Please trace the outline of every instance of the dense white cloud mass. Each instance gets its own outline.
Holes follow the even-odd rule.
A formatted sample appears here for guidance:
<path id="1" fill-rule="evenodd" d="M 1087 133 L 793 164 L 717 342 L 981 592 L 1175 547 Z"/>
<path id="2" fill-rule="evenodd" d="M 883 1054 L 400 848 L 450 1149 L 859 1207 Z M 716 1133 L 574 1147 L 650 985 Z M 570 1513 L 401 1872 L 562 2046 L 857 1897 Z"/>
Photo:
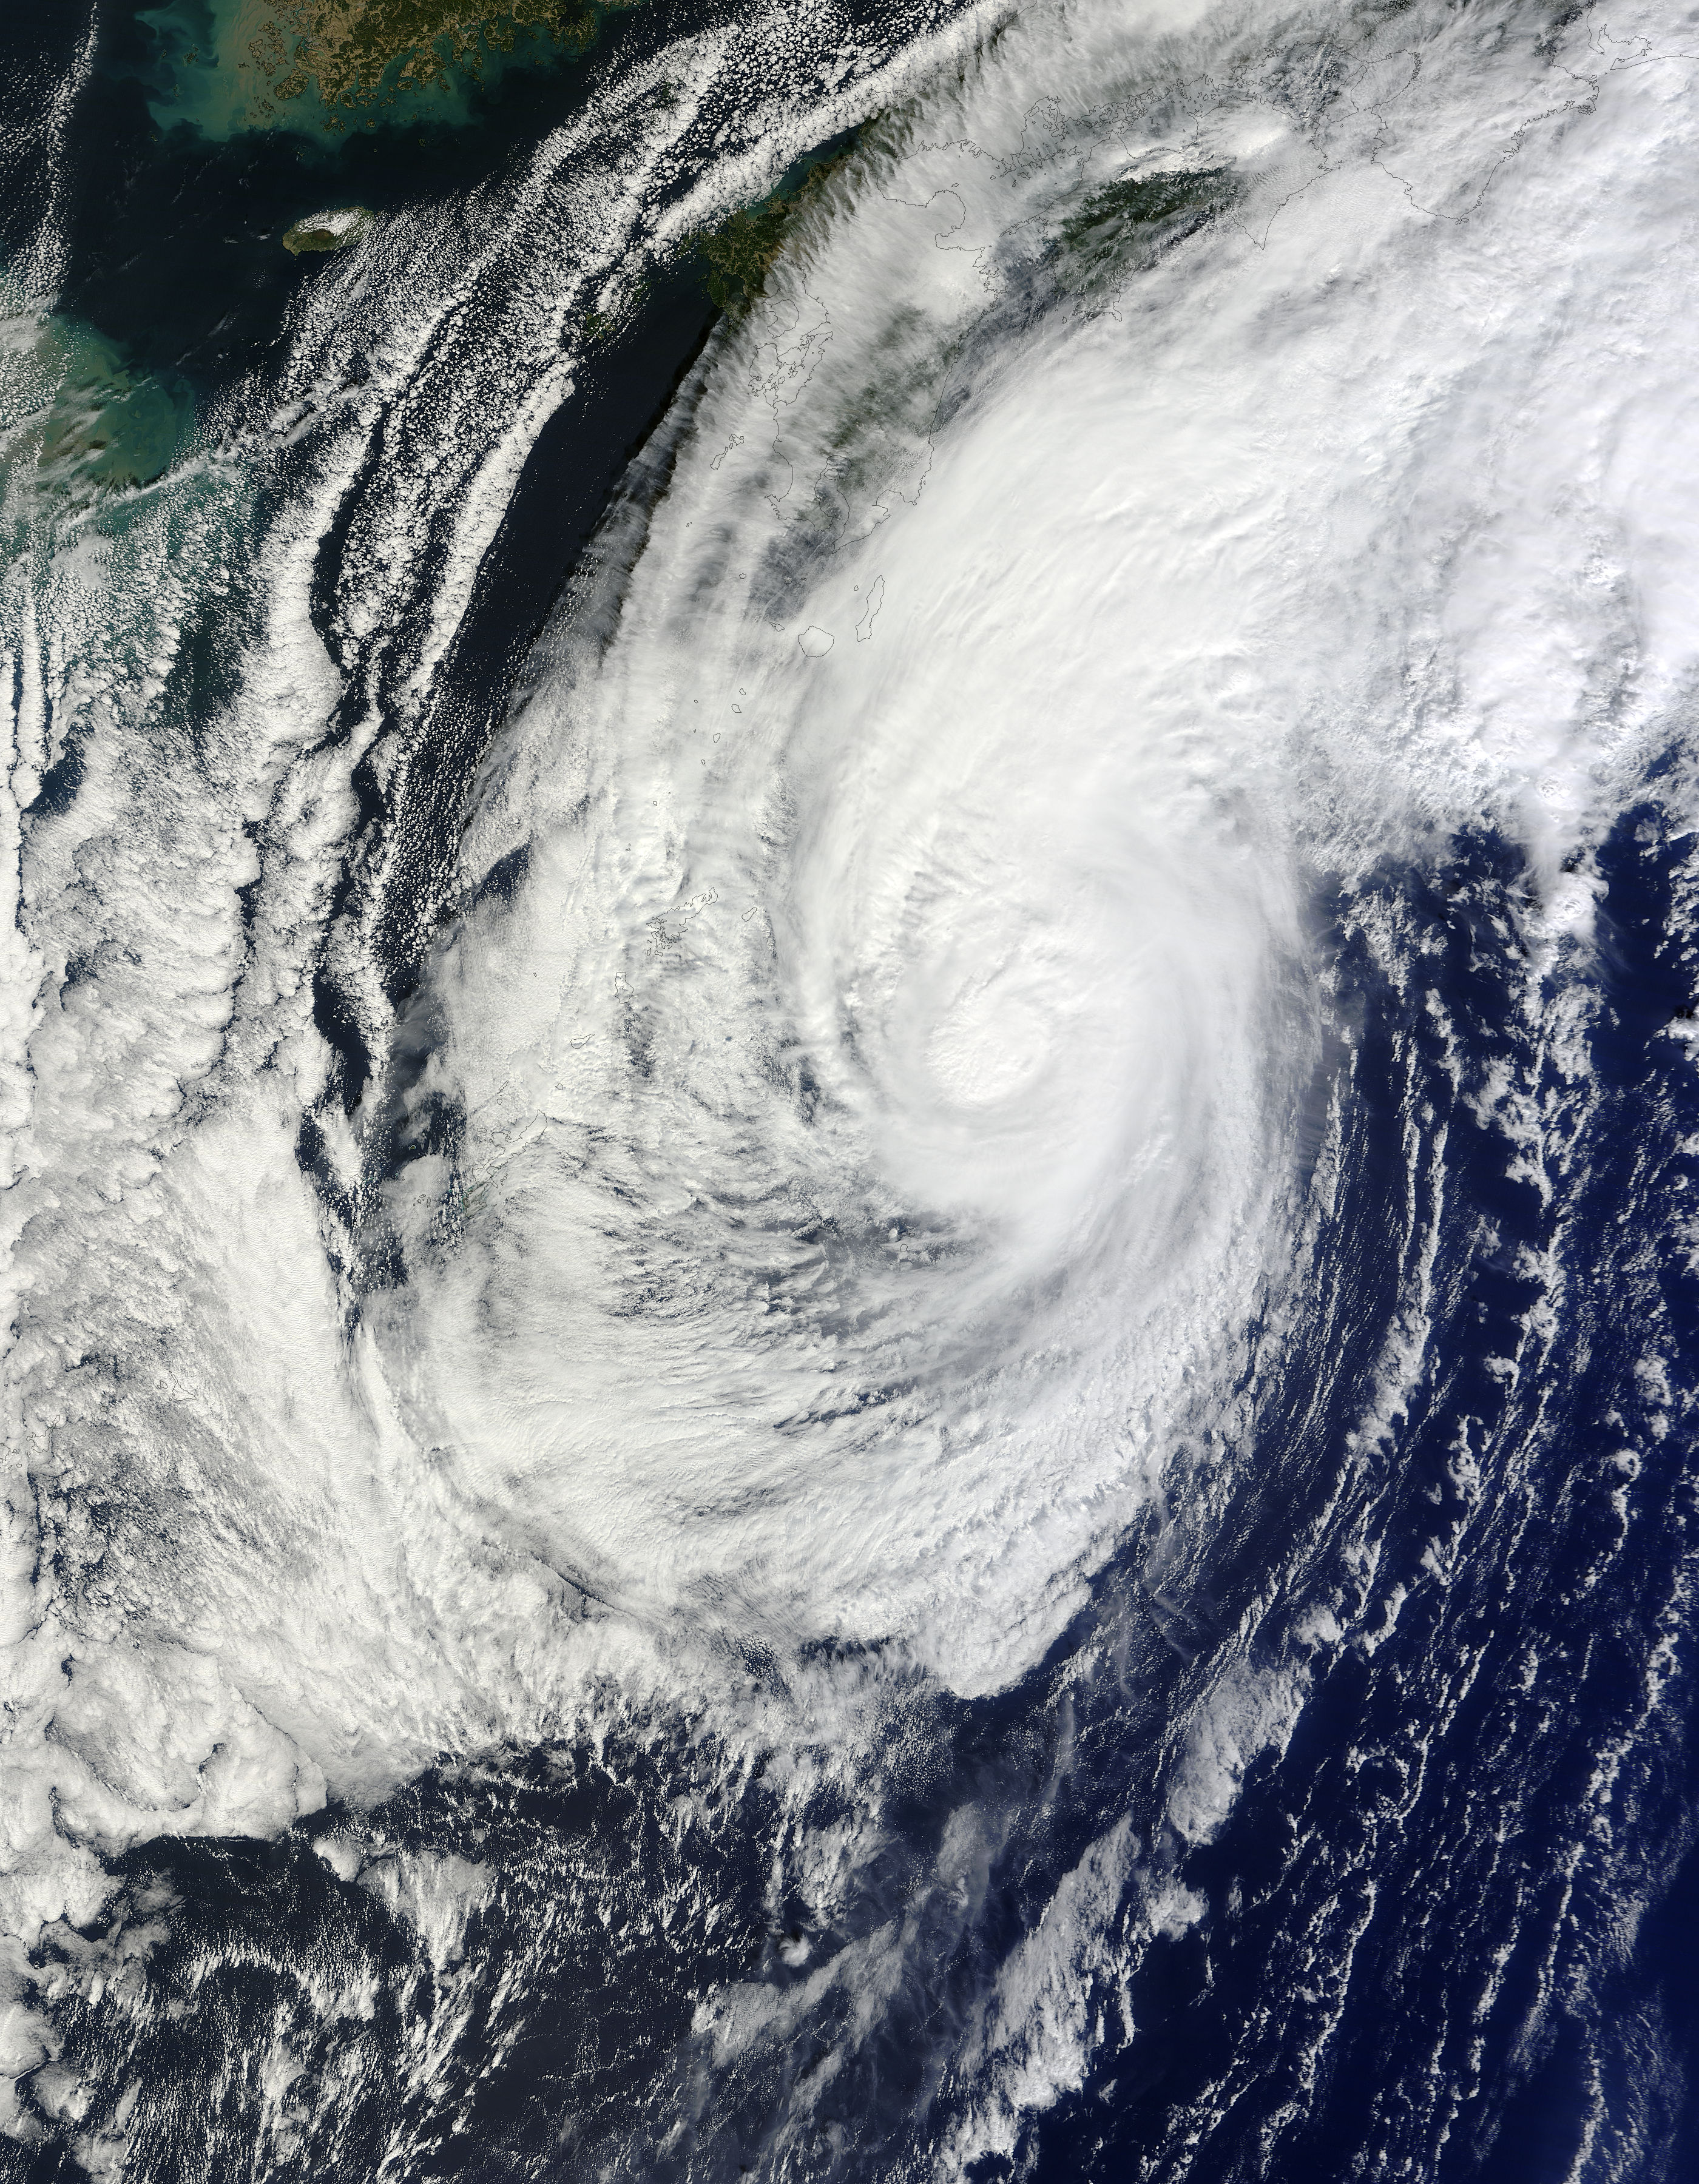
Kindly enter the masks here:
<path id="1" fill-rule="evenodd" d="M 1528 845 L 1534 952 L 1585 944 L 1588 852 L 1624 777 L 1690 697 L 1699 428 L 1685 338 L 1699 304 L 1699 129 L 1680 10 L 1289 14 L 1125 5 L 1038 11 L 961 52 L 813 197 L 760 304 L 713 344 L 553 630 L 470 800 L 460 900 L 359 1112 L 317 1123 L 345 1178 L 397 1117 L 414 1152 L 360 1217 L 398 1245 L 405 1279 L 356 1298 L 343 1234 L 295 1156 L 328 1066 L 308 972 L 370 723 L 318 740 L 340 686 L 305 613 L 320 507 L 265 546 L 244 691 L 213 754 L 161 771 L 92 671 L 48 662 L 91 728 L 81 802 L 25 843 L 22 931 L 50 978 L 19 1039 L 8 1439 L 15 1452 L 5 1923 L 15 1942 L 100 1897 L 94 1852 L 156 1832 L 270 1832 L 332 1795 L 374 1797 L 442 1752 L 543 1738 L 646 1692 L 758 1746 L 792 1718 L 872 1737 L 879 1674 L 987 1693 L 1042 1658 L 1180 1446 L 1234 1433 L 1251 1324 L 1275 1325 L 1305 1277 L 1332 975 L 1317 894 L 1482 819 Z M 103 597 L 172 526 L 239 535 L 241 489 L 210 457 L 119 548 L 66 547 L 53 599 Z M 1183 1834 L 1206 1836 L 1286 1699 L 1245 1686 L 1200 1729 L 1174 1809 Z M 1076 2081 L 1083 2031 L 1033 1947 L 1003 1975 L 1032 2085 L 1007 2106 Z M 541 376 L 465 493 L 468 568 L 557 382 Z M 13 631 L 24 765 L 46 765 L 38 631 Z M 1131 1863 L 1119 1836 L 1078 1877 L 1083 1918 Z M 377 624 L 400 532 L 371 545 Z M 446 646 L 454 604 L 419 646 L 424 682 Z M 777 1663 L 781 1695 L 749 1693 L 744 1659 Z M 261 816 L 288 851 L 260 866 L 249 844 Z"/>
<path id="2" fill-rule="evenodd" d="M 1691 669 L 1691 628 L 1657 596 L 1683 567 L 1691 438 L 1665 413 L 1655 464 L 1616 363 L 1659 323 L 1668 228 L 1624 202 L 1620 146 L 1688 123 L 1685 64 L 1605 74 L 1598 94 L 1519 38 L 1453 23 L 1414 53 L 1409 20 L 1363 43 L 1309 130 L 1248 37 L 1200 87 L 1172 48 L 1154 81 L 1131 22 L 1096 17 L 1009 34 L 995 65 L 888 130 L 712 372 L 619 604 L 560 638 L 487 779 L 466 851 L 469 879 L 523 843 L 526 883 L 456 931 L 432 982 L 443 1033 L 421 1088 L 463 1108 L 464 1226 L 398 1315 L 394 1349 L 428 1361 L 417 1425 L 595 1596 L 638 1614 L 796 1639 L 901 1637 L 955 1688 L 978 1690 L 1033 1658 L 1230 1362 L 1260 1292 L 1290 1268 L 1294 1121 L 1315 1052 L 1301 902 L 1311 881 L 1486 807 L 1556 869 L 1595 797 L 1596 762 L 1668 705 Z M 1142 269 L 1137 226 L 1072 241 L 1098 192 L 1175 170 L 1233 175 L 1232 210 Z M 415 1166 L 399 1197 L 416 1245 L 452 1182 L 447 1159 Z"/>
<path id="3" fill-rule="evenodd" d="M 1104 476 L 1101 447 L 1128 429 L 1107 330 L 1034 337 L 1016 384 L 989 382 L 931 451 L 924 491 L 837 554 L 787 568 L 788 509 L 768 506 L 775 472 L 770 382 L 730 366 L 682 461 L 603 658 L 553 670 L 495 771 L 492 802 L 521 814 L 531 865 L 515 905 L 467 922 L 434 979 L 447 1036 L 424 1081 L 465 1106 L 465 1225 L 441 1273 L 418 1284 L 397 1346 L 429 1361 L 442 1440 L 483 1480 L 513 1480 L 538 1540 L 611 1603 L 668 1618 L 720 1617 L 760 1640 L 907 1638 L 958 1687 L 1000 1680 L 1056 1629 L 1074 1569 L 1107 1543 L 1250 1306 L 1291 1159 L 1284 1120 L 1307 1059 L 1291 878 L 1267 755 L 1219 704 L 1175 688 L 1177 659 L 1230 660 L 1246 641 L 1229 585 L 1198 582 L 1159 513 L 1168 482 Z M 844 293 L 830 254 L 812 263 L 768 323 L 816 312 L 828 434 L 844 393 L 888 415 L 896 375 L 946 382 L 953 326 L 919 282 L 882 323 L 861 285 L 889 243 L 855 221 Z M 421 1162 L 405 1195 L 421 1230 L 448 1178 Z M 876 583 L 883 600 L 866 643 L 853 632 Z M 811 625 L 842 639 L 814 658 L 798 642 Z M 507 843 L 493 818 L 474 837 L 478 855 Z M 777 618 L 750 603 L 786 585 Z"/>

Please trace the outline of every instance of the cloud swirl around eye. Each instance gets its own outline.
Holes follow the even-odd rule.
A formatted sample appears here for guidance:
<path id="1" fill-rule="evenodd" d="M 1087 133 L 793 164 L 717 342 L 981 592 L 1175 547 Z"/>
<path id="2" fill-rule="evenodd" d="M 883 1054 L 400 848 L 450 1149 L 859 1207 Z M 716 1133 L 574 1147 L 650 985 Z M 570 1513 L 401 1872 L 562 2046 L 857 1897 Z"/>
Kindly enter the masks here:
<path id="1" fill-rule="evenodd" d="M 1498 63 L 1504 118 L 1458 123 L 1462 53 L 1441 31 L 1422 75 L 1368 43 L 1353 96 L 1306 135 L 1272 80 L 1228 99 L 1128 67 L 1124 25 L 1050 27 L 881 142 L 822 203 L 770 296 L 713 355 L 613 606 L 588 588 L 554 638 L 483 789 L 467 876 L 524 845 L 524 886 L 454 934 L 434 983 L 445 1038 L 422 1087 L 466 1117 L 458 1164 L 418 1162 L 393 1203 L 404 1233 L 425 1237 L 440 1193 L 464 1194 L 465 1227 L 398 1316 L 395 1340 L 432 1362 L 421 1421 L 554 1562 L 655 1628 L 733 1628 L 764 1644 L 894 1641 L 964 1691 L 993 1685 L 1034 1658 L 1234 1367 L 1249 1322 L 1292 1273 L 1300 1119 L 1322 1063 L 1313 891 L 1480 812 L 1523 833 L 1543 862 L 1555 931 L 1569 914 L 1557 863 L 1586 805 L 1585 699 L 1551 647 L 1599 643 L 1624 593 L 1584 569 L 1606 530 L 1630 551 L 1642 489 L 1554 496 L 1546 454 L 1562 369 L 1525 343 L 1502 293 L 1528 131 L 1570 132 L 1559 186 L 1585 196 L 1608 99 L 1667 103 L 1658 80 L 1553 97 L 1545 64 L 1523 51 Z M 1602 321 L 1566 271 L 1540 268 L 1574 306 L 1552 337 L 1590 386 Z M 1502 661 L 1538 597 L 1540 655 L 1507 682 Z"/>

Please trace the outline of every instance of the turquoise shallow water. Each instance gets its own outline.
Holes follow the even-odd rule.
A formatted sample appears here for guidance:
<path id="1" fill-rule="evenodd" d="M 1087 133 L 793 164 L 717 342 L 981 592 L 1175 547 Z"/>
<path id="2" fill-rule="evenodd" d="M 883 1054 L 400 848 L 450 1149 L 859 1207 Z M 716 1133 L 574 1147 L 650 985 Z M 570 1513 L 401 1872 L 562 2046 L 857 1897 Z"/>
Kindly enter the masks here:
<path id="1" fill-rule="evenodd" d="M 158 552 L 192 593 L 196 688 L 221 689 L 246 641 L 248 605 L 228 571 L 259 547 L 281 487 L 276 448 L 252 433 L 291 349 L 293 326 L 338 267 L 326 257 L 292 255 L 281 240 L 293 223 L 326 208 L 357 203 L 389 218 L 465 199 L 584 109 L 599 64 L 616 57 L 638 19 L 616 14 L 604 53 L 588 61 L 539 47 L 532 58 L 437 87 L 409 113 L 391 106 L 371 130 L 320 130 L 309 101 L 298 109 L 306 127 L 242 129 L 202 103 L 203 76 L 171 73 L 162 58 L 205 39 L 202 14 L 126 8 L 101 20 L 55 166 L 58 260 L 52 310 L 38 314 L 31 298 L 31 246 L 42 209 L 24 171 L 0 193 L 0 265 L 14 332 L 0 359 L 0 472 L 14 576 L 31 566 L 45 593 L 69 580 L 50 573 L 66 556 L 92 549 L 136 571 L 80 641 L 140 659 L 156 646 L 145 627 L 153 586 L 142 572 Z M 515 495 L 504 531 L 524 544 L 508 574 L 498 546 L 457 655 L 458 671 L 486 721 L 628 454 L 711 321 L 705 288 L 688 264 L 652 281 L 647 306 L 624 320 L 617 340 L 590 355 Z M 81 24 L 70 15 L 31 27 L 10 80 L 25 106 L 78 74 Z M 50 799 L 81 779 L 78 734 L 45 772 Z M 691 10 L 646 10 L 642 35 L 677 35 Z M 95 606 L 73 583 L 80 618 Z M 547 509 L 540 533 L 524 511 Z"/>
<path id="2" fill-rule="evenodd" d="M 21 755 L 8 972 L 28 1041 L 1 1768 L 29 1931 L 0 1935 L 23 2070 L 0 2176 L 23 2183 L 1681 2184 L 1696 2171 L 1693 1417 L 1699 1399 L 1692 1232 L 1673 1212 L 1699 1176 L 1699 1079 L 1682 1064 L 1696 937 L 1691 733 L 1683 720 L 1602 827 L 1586 866 L 1599 922 L 1593 953 L 1565 956 L 1531 1003 L 1531 889 L 1514 831 L 1483 822 L 1317 888 L 1306 911 L 1331 983 L 1292 1202 L 1302 1202 L 1305 1282 L 1261 1294 L 1160 1503 L 1143 1508 L 1039 1660 L 978 1696 L 944 1686 L 881 1638 L 812 1638 L 794 1660 L 756 1632 L 721 1666 L 748 1696 L 599 1689 L 584 1718 L 508 1723 L 492 1695 L 564 1630 L 592 1627 L 593 1574 L 525 1530 L 543 1491 L 493 1470 L 432 1561 L 454 1451 L 420 1437 L 354 1373 L 453 1252 L 484 1251 L 491 1357 L 515 1356 L 514 1299 L 560 1323 L 536 1346 L 576 1370 L 572 1311 L 607 1295 L 643 1394 L 698 1265 L 755 1266 L 764 1291 L 752 1368 L 818 1333 L 842 1359 L 766 1444 L 798 1451 L 793 1546 L 832 1520 L 829 1435 L 877 1434 L 950 1370 L 906 1376 L 866 1312 L 895 1264 L 917 1302 L 905 1344 L 970 1255 L 912 1207 L 761 1197 L 763 1117 L 812 1158 L 834 1126 L 816 1047 L 750 1030 L 736 1008 L 687 1015 L 697 924 L 651 920 L 630 958 L 661 997 L 628 1035 L 634 1100 L 747 1041 L 744 1104 L 668 1109 L 646 1156 L 665 1190 L 620 1170 L 607 1112 L 568 1184 L 607 1163 L 606 1219 L 550 1261 L 548 1124 L 446 1184 L 427 1226 L 393 1213 L 495 1127 L 442 1060 L 449 996 L 496 1041 L 552 969 L 523 922 L 612 806 L 586 791 L 577 707 L 640 623 L 639 560 L 682 574 L 676 668 L 686 702 L 761 495 L 699 270 L 687 253 L 648 252 L 664 211 L 721 180 L 739 203 L 859 118 L 832 103 L 855 53 L 870 66 L 937 19 L 894 8 L 832 25 L 765 74 L 738 73 L 749 18 L 661 3 L 614 22 L 586 61 L 515 67 L 342 136 L 231 129 L 182 6 L 4 28 L 26 164 L 0 139 L 7 264 L 3 675 Z M 1118 384 L 1144 384 L 1160 281 L 1080 322 L 1030 247 L 1044 204 L 1006 242 L 1006 281 L 948 376 L 849 376 L 855 299 L 998 233 L 965 181 L 983 155 L 939 123 L 948 187 L 844 203 L 843 253 L 870 206 L 909 241 L 764 325 L 776 406 L 840 427 L 778 573 L 800 584 L 828 564 L 861 488 L 845 449 L 913 415 L 935 438 L 875 533 L 960 492 L 949 421 L 1000 387 L 1044 386 L 1047 342 L 1119 342 Z M 1092 650 L 1129 670 L 1168 640 L 1117 568 L 1088 616 L 1027 589 L 986 643 L 1032 625 L 1058 678 Z M 1033 755 L 964 928 L 972 944 L 1050 854 L 1041 761 L 1067 708 L 1039 694 L 1009 743 Z M 559 706 L 499 857 L 461 848 L 515 679 Z M 885 674 L 911 606 L 895 563 L 783 671 Z M 939 544 L 972 625 L 993 546 L 1044 511 L 1022 450 Z M 1097 154 L 1017 74 L 994 153 L 1003 183 Z M 779 801 L 705 791 L 700 842 L 760 836 L 807 887 L 855 900 L 855 871 L 824 884 Z M 666 144 L 661 49 L 699 32 L 709 81 L 694 133 Z M 1183 392 L 1206 453 L 1241 359 L 1228 312 Z M 1110 498 L 1134 499 L 1172 450 L 1163 429 L 1085 448 Z M 959 757 L 943 821 L 968 809 L 994 705 L 951 746 L 950 692 L 910 739 Z M 357 250 L 293 258 L 281 234 L 303 214 L 359 203 L 376 215 Z M 641 1284 L 600 1285 L 593 1240 L 638 1203 L 655 1242 Z M 1358 504 L 1277 492 L 1240 532 L 1281 545 Z M 605 742 L 648 764 L 664 675 L 638 676 Z M 710 1472 L 679 1531 L 762 1518 L 761 1494 Z M 855 736 L 781 784 L 830 822 Z M 1292 110 L 1338 67 L 1327 15 L 1275 92 Z M 1089 993 L 1071 1049 L 1115 1052 L 1125 988 Z M 1089 1262 L 1061 1269 L 1071 1344 L 1106 1307 Z M 872 778 L 868 841 L 883 850 L 905 808 L 900 768 Z M 742 1132 L 724 1168 L 694 1168 L 698 1112 Z M 313 1747 L 296 1703 L 316 1678 L 337 1731 Z M 1224 980 L 1189 977 L 1195 1024 L 1229 1011 Z M 80 84 L 57 135 L 27 136 L 58 86 Z M 892 670 L 858 730 L 906 719 Z M 750 728 L 740 681 L 718 694 L 725 743 Z M 1056 404 L 1056 448 L 1078 451 L 1078 412 Z"/>
<path id="3" fill-rule="evenodd" d="M 510 75 L 558 72 L 575 61 L 543 29 L 521 24 L 510 26 L 510 42 L 506 47 L 482 38 L 467 60 L 447 63 L 426 81 L 415 68 L 403 82 L 407 55 L 393 61 L 380 84 L 344 103 L 326 105 L 315 81 L 287 98 L 276 96 L 276 71 L 268 79 L 253 51 L 257 35 L 269 22 L 268 10 L 249 0 L 165 0 L 165 5 L 138 9 L 134 20 L 149 42 L 148 56 L 136 64 L 148 86 L 148 114 L 161 131 L 188 125 L 212 142 L 226 142 L 254 130 L 281 129 L 330 146 L 353 131 L 432 127 L 466 128 L 487 114 L 490 101 Z"/>
<path id="4" fill-rule="evenodd" d="M 616 55 L 633 26 L 630 15 L 611 14 L 597 57 L 572 57 L 539 40 L 510 58 L 496 53 L 480 81 L 458 73 L 339 126 L 311 95 L 292 103 L 287 123 L 248 128 L 223 75 L 181 58 L 205 35 L 201 10 L 185 0 L 179 9 L 122 8 L 103 22 L 88 84 L 73 121 L 76 139 L 64 167 L 71 263 L 58 300 L 145 362 L 170 362 L 205 393 L 259 363 L 279 337 L 293 298 L 314 271 L 278 248 L 278 238 L 294 221 L 336 203 L 360 203 L 379 210 L 470 189 L 582 109 L 595 60 Z M 676 36 L 693 11 L 661 11 L 655 27 Z M 57 53 L 62 68 L 73 48 L 69 22 Z"/>

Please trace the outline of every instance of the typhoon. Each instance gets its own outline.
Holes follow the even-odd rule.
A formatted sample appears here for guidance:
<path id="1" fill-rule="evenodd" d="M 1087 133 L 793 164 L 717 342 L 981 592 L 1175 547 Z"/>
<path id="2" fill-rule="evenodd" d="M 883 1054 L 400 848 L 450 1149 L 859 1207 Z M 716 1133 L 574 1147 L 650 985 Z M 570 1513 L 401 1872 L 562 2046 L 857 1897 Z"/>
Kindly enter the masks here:
<path id="1" fill-rule="evenodd" d="M 1699 2163 L 1693 1559 L 1699 768 L 1699 21 L 1675 6 L 1046 4 L 630 16 L 569 117 L 466 187 L 318 214 L 277 339 L 213 391 L 129 359 L 73 307 L 76 120 L 102 50 L 93 18 L 47 59 L 6 184 L 3 658 L 14 745 L 5 811 L 5 1708 L 0 1780 L 0 2175 L 24 2179 L 1105 2180 L 1105 2184 L 1655 2184 Z M 527 572 L 568 521 L 534 482 L 609 348 L 706 258 L 738 270 L 552 583 Z"/>

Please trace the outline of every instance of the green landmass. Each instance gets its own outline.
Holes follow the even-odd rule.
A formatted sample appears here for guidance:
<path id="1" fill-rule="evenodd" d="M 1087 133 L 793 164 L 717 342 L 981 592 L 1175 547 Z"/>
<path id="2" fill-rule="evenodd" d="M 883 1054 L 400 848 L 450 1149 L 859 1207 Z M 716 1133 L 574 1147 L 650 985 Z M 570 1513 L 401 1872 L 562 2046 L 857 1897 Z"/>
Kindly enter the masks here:
<path id="1" fill-rule="evenodd" d="M 707 287 L 716 306 L 733 316 L 740 316 L 764 292 L 768 275 L 781 254 L 795 215 L 827 179 L 844 164 L 851 153 L 848 151 L 816 162 L 793 188 L 782 187 L 755 207 L 739 209 L 717 227 L 696 236 L 693 246 L 708 265 Z"/>
<path id="2" fill-rule="evenodd" d="M 170 72 L 170 93 L 151 103 L 158 121 L 189 120 L 219 138 L 242 129 L 284 125 L 332 136 L 353 125 L 376 127 L 381 112 L 391 119 L 465 120 L 463 88 L 514 60 L 537 60 L 554 51 L 582 52 L 595 42 L 602 16 L 641 0 L 164 0 L 142 16 L 161 42 L 161 59 Z"/>
<path id="3" fill-rule="evenodd" d="M 294 254 L 335 252 L 355 242 L 369 230 L 376 215 L 364 207 L 351 207 L 311 215 L 294 224 L 281 237 L 283 247 Z"/>
<path id="4" fill-rule="evenodd" d="M 583 50 L 595 40 L 598 13 L 590 0 L 509 0 L 493 7 L 478 0 L 270 0 L 264 20 L 255 25 L 244 48 L 276 103 L 297 99 L 313 86 L 326 106 L 357 108 L 376 101 L 394 68 L 393 90 L 428 85 L 456 67 L 476 77 L 487 50 L 510 54 L 521 36 L 539 32 L 557 46 Z"/>
<path id="5" fill-rule="evenodd" d="M 1060 239 L 1065 255 L 1074 261 L 1072 271 L 1089 285 L 1136 265 L 1150 263 L 1157 254 L 1199 228 L 1233 202 L 1239 191 L 1234 170 L 1225 166 L 1200 170 L 1173 170 L 1111 184 L 1093 194 L 1062 226 Z"/>

